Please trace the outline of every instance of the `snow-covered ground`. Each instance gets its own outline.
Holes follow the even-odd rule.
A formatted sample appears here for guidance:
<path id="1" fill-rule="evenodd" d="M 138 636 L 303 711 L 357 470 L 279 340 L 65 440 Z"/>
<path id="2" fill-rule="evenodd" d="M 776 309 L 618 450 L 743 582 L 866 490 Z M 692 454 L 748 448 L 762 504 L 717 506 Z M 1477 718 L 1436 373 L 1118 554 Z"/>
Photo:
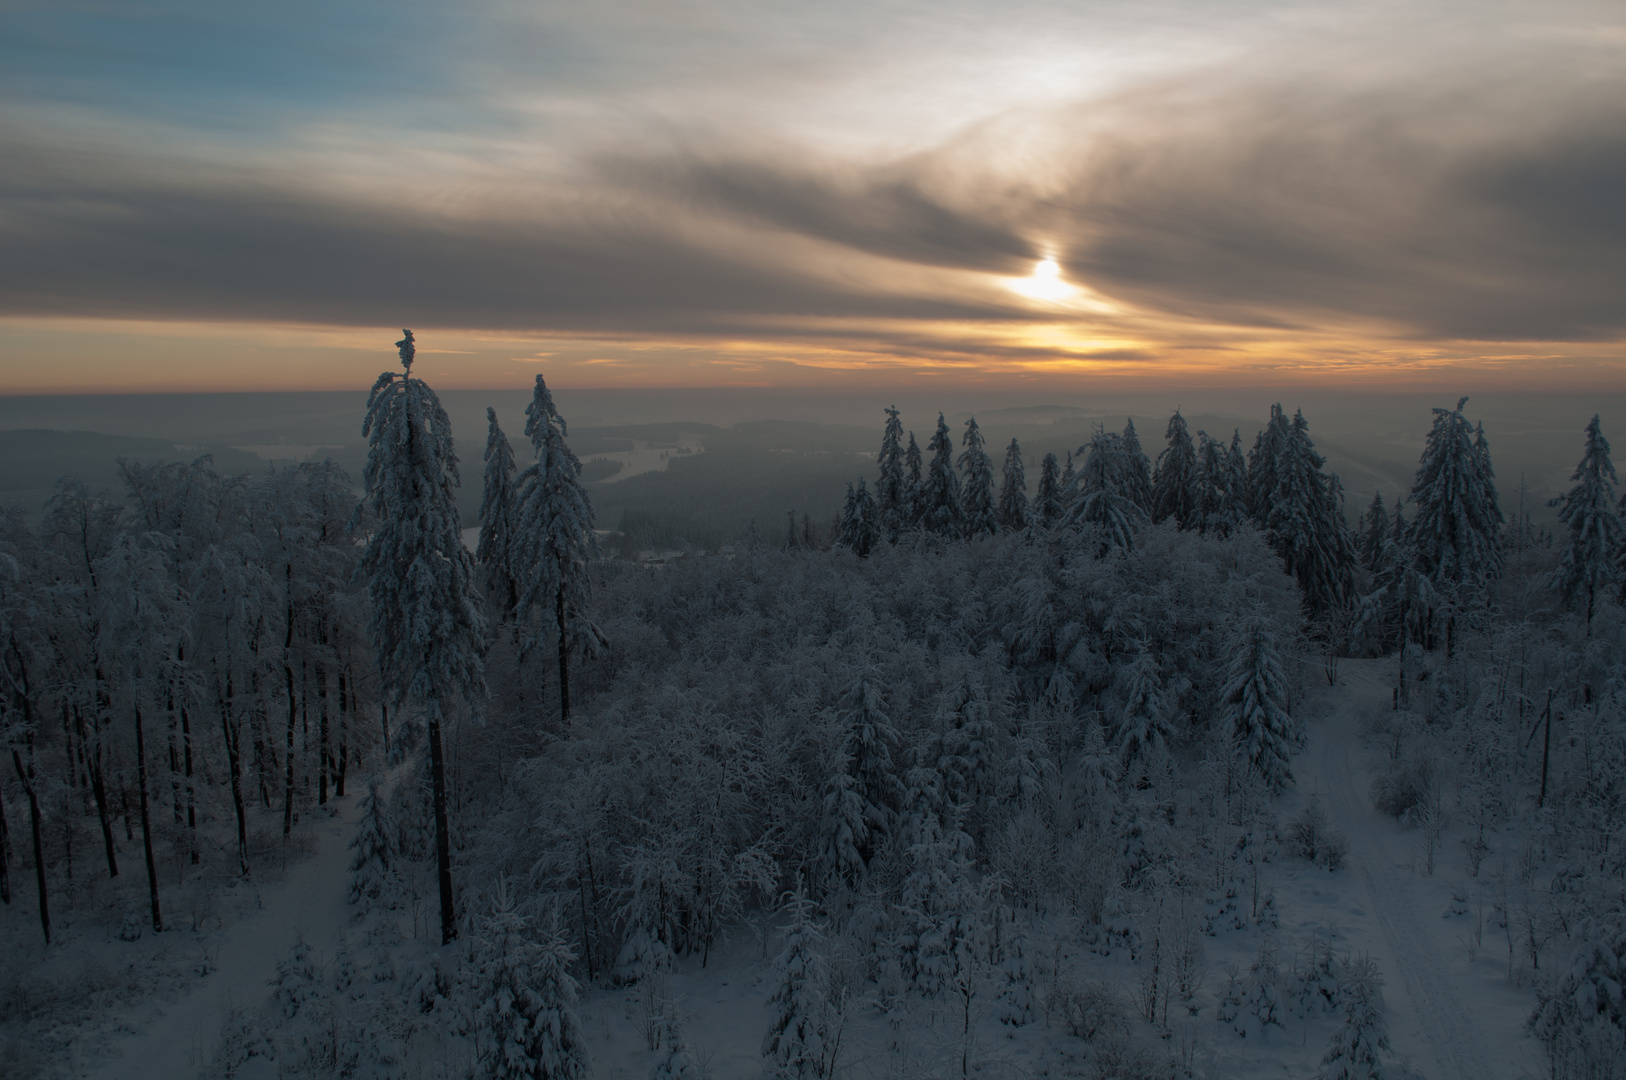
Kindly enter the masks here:
<path id="1" fill-rule="evenodd" d="M 1528 986 L 1514 985 L 1487 929 L 1484 947 L 1471 953 L 1465 944 L 1474 918 L 1452 895 L 1473 897 L 1475 884 L 1449 835 L 1432 875 L 1424 874 L 1417 832 L 1374 810 L 1367 795 L 1372 750 L 1362 747 L 1363 723 L 1391 709 L 1391 661 L 1343 661 L 1338 686 L 1312 694 L 1309 747 L 1294 760 L 1297 783 L 1274 807 L 1284 822 L 1315 798 L 1349 843 L 1343 868 L 1332 871 L 1285 855 L 1267 866 L 1261 888 L 1273 896 L 1280 926 L 1270 933 L 1285 969 L 1314 938 L 1375 961 L 1384 980 L 1395 1072 L 1441 1080 L 1511 1080 L 1540 1074 L 1540 1050 L 1523 1032 L 1533 997 Z M 300 937 L 318 950 L 329 949 L 353 910 L 346 904 L 348 843 L 357 823 L 354 794 L 312 827 L 315 853 L 257 892 L 260 907 L 205 936 L 217 969 L 177 991 L 118 1008 L 111 1027 L 125 1032 L 102 1044 L 87 1074 L 104 1079 L 199 1076 L 214 1062 L 224 1024 L 233 1011 L 264 1008 L 278 961 Z M 674 1004 L 689 1049 L 715 1080 L 759 1076 L 779 917 L 761 917 L 737 927 L 706 964 L 684 958 L 659 993 Z M 1141 1046 L 1188 1061 L 1194 1074 L 1219 1077 L 1313 1076 L 1337 1018 L 1329 1015 L 1287 1016 L 1280 1028 L 1238 1034 L 1214 1017 L 1228 964 L 1246 972 L 1265 932 L 1252 924 L 1207 938 L 1206 977 L 1187 1014 L 1169 1022 L 1167 1039 L 1149 1024 L 1133 1025 Z M 861 1004 L 851 1010 L 843 1060 L 851 1076 L 880 1075 L 911 1060 L 918 1076 L 959 1071 L 951 1024 L 914 1006 L 903 1027 L 889 1026 L 878 1011 Z M 578 1006 L 598 1077 L 642 1080 L 658 1059 L 646 1042 L 646 990 L 588 988 Z M 972 1059 L 989 1076 L 1078 1076 L 1084 1045 L 1051 1022 L 1013 1030 L 1000 1024 L 987 1001 L 979 1005 Z M 1137 969 L 1120 950 L 1105 957 L 1045 919 L 1032 925 L 1040 988 L 1068 980 L 1106 982 L 1128 1002 Z M 901 1056 L 889 1047 L 901 1040 L 911 1048 Z M 111 940 L 109 954 L 130 946 Z"/>

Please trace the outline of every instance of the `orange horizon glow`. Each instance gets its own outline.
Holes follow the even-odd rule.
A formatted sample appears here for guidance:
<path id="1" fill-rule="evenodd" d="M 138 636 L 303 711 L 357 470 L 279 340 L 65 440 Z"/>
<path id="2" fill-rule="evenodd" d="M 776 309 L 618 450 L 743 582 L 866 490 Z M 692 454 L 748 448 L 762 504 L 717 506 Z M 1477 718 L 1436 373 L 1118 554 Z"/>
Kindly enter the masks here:
<path id="1" fill-rule="evenodd" d="M 1169 386 L 1241 388 L 1272 385 L 1351 390 L 1451 388 L 1626 390 L 1626 349 L 1619 343 L 1400 342 L 1378 338 L 1342 340 L 1327 332 L 1240 335 L 1235 328 L 1183 328 L 1168 341 L 1063 321 L 1006 326 L 908 326 L 909 348 L 888 342 L 881 327 L 844 329 L 838 345 L 819 340 L 755 340 L 738 337 L 582 337 L 413 326 L 420 343 L 418 373 L 443 389 L 524 388 L 539 370 L 559 389 L 758 387 L 805 389 L 1004 385 L 1072 387 L 1089 384 L 1133 391 Z M 0 318 L 0 395 L 359 390 L 395 363 L 392 344 L 400 328 L 111 319 Z"/>

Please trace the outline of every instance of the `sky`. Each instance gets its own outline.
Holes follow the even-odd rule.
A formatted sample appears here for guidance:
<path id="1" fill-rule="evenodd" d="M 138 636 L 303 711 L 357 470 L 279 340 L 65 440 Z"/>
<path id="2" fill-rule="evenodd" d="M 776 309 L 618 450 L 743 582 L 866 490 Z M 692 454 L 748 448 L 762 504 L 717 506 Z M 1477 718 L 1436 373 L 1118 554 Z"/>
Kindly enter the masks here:
<path id="1" fill-rule="evenodd" d="M 615 2 L 101 2 L 4 0 L 0 27 L 0 393 L 355 389 L 390 364 L 401 326 L 416 330 L 422 374 L 439 388 L 524 387 L 541 370 L 556 387 L 1021 388 L 1289 385 L 1314 387 L 1626 390 L 1626 6 L 1616 3 L 1276 3 L 1233 0 L 778 3 L 749 0 Z"/>

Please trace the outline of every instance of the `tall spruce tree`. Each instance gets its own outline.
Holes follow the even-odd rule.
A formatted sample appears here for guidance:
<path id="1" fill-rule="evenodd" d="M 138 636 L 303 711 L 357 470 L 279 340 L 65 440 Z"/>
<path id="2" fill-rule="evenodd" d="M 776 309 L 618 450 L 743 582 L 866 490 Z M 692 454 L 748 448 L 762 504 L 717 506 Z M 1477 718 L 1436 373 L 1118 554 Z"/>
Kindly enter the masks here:
<path id="1" fill-rule="evenodd" d="M 1025 472 L 1018 440 L 1014 437 L 1008 446 L 1003 471 L 998 508 L 998 516 L 1001 529 L 1009 531 L 1018 531 L 1027 527 L 1029 520 L 1029 508 L 1026 490 Z"/>
<path id="2" fill-rule="evenodd" d="M 1292 780 L 1290 757 L 1298 738 L 1294 723 L 1283 707 L 1287 684 L 1275 638 L 1263 620 L 1249 620 L 1233 636 L 1228 649 L 1232 659 L 1220 697 L 1220 723 L 1236 755 L 1275 792 Z"/>
<path id="3" fill-rule="evenodd" d="M 850 549 L 861 558 L 867 557 L 881 536 L 875 503 L 868 490 L 864 479 L 860 478 L 856 491 L 849 482 L 847 495 L 840 518 L 838 537 L 838 543 Z"/>
<path id="4" fill-rule="evenodd" d="M 425 718 L 431 773 L 443 944 L 458 937 L 452 889 L 442 726 L 450 707 L 472 707 L 485 692 L 484 661 L 488 631 L 474 579 L 473 558 L 463 545 L 455 492 L 459 479 L 449 420 L 434 391 L 410 374 L 415 352 L 413 333 L 405 331 L 397 345 L 404 372 L 382 372 L 370 391 L 363 433 L 370 443 L 363 481 L 374 524 L 356 573 L 366 580 L 373 609 L 368 629 L 378 661 L 385 699 L 400 709 L 411 703 Z M 353 524 L 360 522 L 359 506 Z"/>
<path id="5" fill-rule="evenodd" d="M 1280 404 L 1275 402 L 1270 409 L 1270 416 L 1265 428 L 1259 432 L 1254 445 L 1247 458 L 1248 512 L 1261 527 L 1265 527 L 1278 480 L 1277 471 L 1292 437 L 1291 426 Z"/>
<path id="6" fill-rule="evenodd" d="M 1122 461 L 1124 493 L 1131 498 L 1144 514 L 1150 516 L 1153 507 L 1152 494 L 1152 468 L 1150 460 L 1144 451 L 1132 419 L 1126 417 L 1126 424 L 1120 436 L 1123 457 Z"/>
<path id="7" fill-rule="evenodd" d="M 1354 548 L 1344 514 L 1341 486 L 1336 476 L 1323 474 L 1324 458 L 1314 449 L 1303 414 L 1299 411 L 1277 446 L 1278 457 L 1270 470 L 1276 485 L 1269 499 L 1265 523 L 1267 538 L 1283 562 L 1284 569 L 1298 579 L 1306 606 L 1312 614 L 1321 615 L 1350 603 L 1353 599 Z"/>
<path id="8" fill-rule="evenodd" d="M 962 504 L 963 535 L 969 539 L 998 533 L 999 517 L 995 499 L 992 463 L 985 446 L 985 441 L 973 415 L 966 422 L 962 442 L 964 449 L 959 458 L 958 464 L 964 478 Z"/>
<path id="9" fill-rule="evenodd" d="M 904 457 L 906 480 L 906 511 L 903 516 L 907 528 L 915 528 L 919 526 L 924 510 L 925 489 L 923 456 L 912 430 L 908 432 L 907 446 Z"/>
<path id="10" fill-rule="evenodd" d="M 922 489 L 920 523 L 925 530 L 943 537 L 957 539 L 964 536 L 964 518 L 959 479 L 953 465 L 953 440 L 942 414 L 940 412 L 936 430 L 927 447 L 932 455 Z"/>
<path id="11" fill-rule="evenodd" d="M 511 618 L 518 602 L 518 591 L 513 566 L 518 510 L 516 484 L 517 468 L 510 443 L 498 423 L 494 408 L 487 407 L 488 438 L 484 456 L 485 465 L 482 498 L 479 514 L 481 523 L 476 555 L 484 570 L 487 593 L 496 600 L 503 619 Z"/>
<path id="12" fill-rule="evenodd" d="M 1104 555 L 1110 548 L 1132 549 L 1135 533 L 1147 520 L 1147 515 L 1132 495 L 1136 485 L 1137 459 L 1144 464 L 1144 455 L 1130 450 L 1120 435 L 1097 430 L 1087 447 L 1083 468 L 1077 475 L 1078 497 L 1072 508 L 1070 522 L 1075 529 L 1098 534 L 1101 545 L 1098 554 Z"/>
<path id="13" fill-rule="evenodd" d="M 1198 455 L 1185 420 L 1177 408 L 1169 421 L 1166 433 L 1167 447 L 1160 453 L 1152 480 L 1151 515 L 1153 522 L 1173 518 L 1181 530 L 1200 526 L 1197 494 L 1200 490 Z"/>
<path id="14" fill-rule="evenodd" d="M 1502 565 L 1501 530 L 1504 519 L 1499 507 L 1488 447 L 1481 428 L 1477 433 L 1462 413 L 1469 398 L 1463 397 L 1453 409 L 1434 408 L 1434 423 L 1429 433 L 1410 497 L 1415 512 L 1407 535 L 1419 569 L 1437 586 L 1470 584 L 1481 585 L 1500 576 Z"/>
<path id="15" fill-rule="evenodd" d="M 879 473 L 875 496 L 882 529 L 889 542 L 896 543 L 901 531 L 908 526 L 909 481 L 899 409 L 890 405 L 885 411 L 887 417 L 880 451 L 877 458 Z"/>
<path id="16" fill-rule="evenodd" d="M 1566 541 L 1550 580 L 1568 604 L 1584 597 L 1587 625 L 1592 623 L 1597 593 L 1616 578 L 1618 560 L 1626 556 L 1622 546 L 1623 528 L 1615 503 L 1616 473 L 1611 461 L 1609 444 L 1601 433 L 1600 418 L 1596 413 L 1585 429 L 1586 443 L 1583 457 L 1571 477 L 1574 485 L 1567 494 L 1548 503 L 1560 507 L 1558 518 L 1566 529 Z"/>
<path id="17" fill-rule="evenodd" d="M 1048 529 L 1060 522 L 1065 510 L 1062 481 L 1057 456 L 1053 453 L 1047 453 L 1042 460 L 1039 482 L 1030 511 L 1031 521 Z"/>
<path id="18" fill-rule="evenodd" d="M 1381 569 L 1389 547 L 1390 522 L 1385 503 L 1379 491 L 1374 490 L 1373 498 L 1362 520 L 1358 549 L 1361 564 L 1370 572 L 1376 574 Z"/>
<path id="19" fill-rule="evenodd" d="M 556 636 L 561 722 L 569 720 L 569 654 L 572 646 L 594 647 L 601 639 L 596 628 L 585 622 L 585 610 L 590 591 L 589 562 L 600 555 L 591 504 L 580 482 L 581 464 L 565 442 L 566 424 L 556 409 L 542 374 L 536 376 L 532 402 L 527 406 L 525 433 L 531 440 L 537 459 L 519 478 L 518 558 L 515 565 L 519 582 L 518 617 L 526 625 L 536 615 L 542 629 L 525 645 L 528 652 L 548 629 Z"/>

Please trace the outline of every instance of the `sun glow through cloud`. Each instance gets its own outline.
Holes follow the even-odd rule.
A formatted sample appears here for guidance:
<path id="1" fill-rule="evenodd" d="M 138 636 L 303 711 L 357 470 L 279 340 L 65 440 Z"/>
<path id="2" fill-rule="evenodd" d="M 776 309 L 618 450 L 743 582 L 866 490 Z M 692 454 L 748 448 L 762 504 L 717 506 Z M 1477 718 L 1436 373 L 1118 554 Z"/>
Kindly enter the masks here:
<path id="1" fill-rule="evenodd" d="M 1060 265 L 1053 256 L 1048 256 L 1036 264 L 1029 277 L 1008 279 L 1007 285 L 1011 290 L 1031 299 L 1053 304 L 1060 304 L 1079 298 L 1081 291 L 1063 278 Z"/>

